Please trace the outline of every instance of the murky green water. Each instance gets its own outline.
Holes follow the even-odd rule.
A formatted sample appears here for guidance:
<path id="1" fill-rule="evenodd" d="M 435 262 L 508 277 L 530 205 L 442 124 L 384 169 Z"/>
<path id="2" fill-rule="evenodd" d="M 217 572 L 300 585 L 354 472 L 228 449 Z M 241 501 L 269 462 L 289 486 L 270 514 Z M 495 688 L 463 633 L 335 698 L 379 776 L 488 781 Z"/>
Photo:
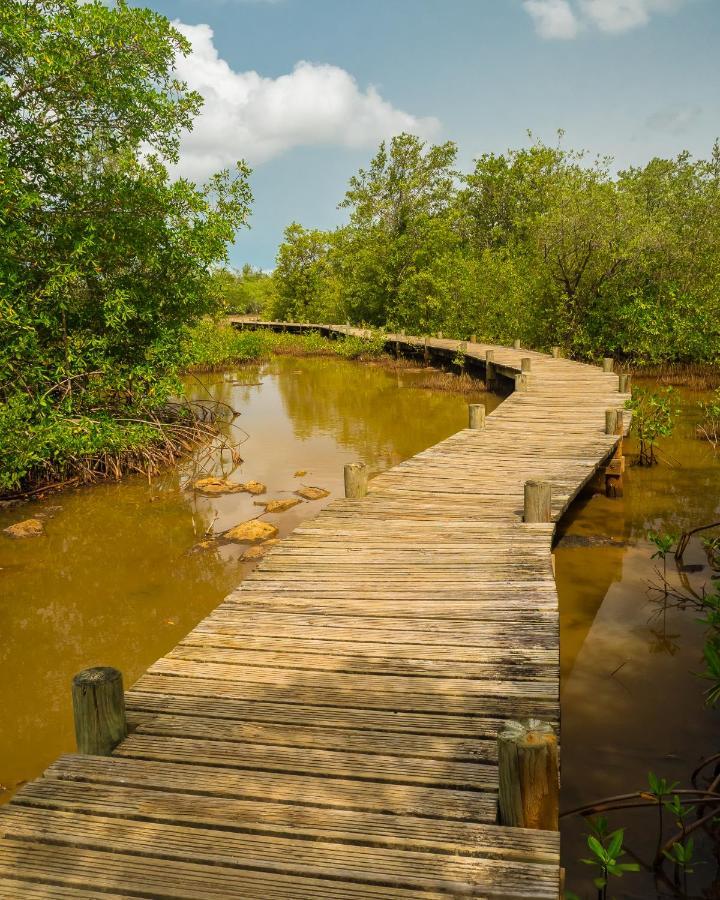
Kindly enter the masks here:
<path id="1" fill-rule="evenodd" d="M 619 543 L 574 548 L 561 541 L 556 550 L 556 570 L 561 612 L 562 710 L 562 762 L 563 808 L 570 809 L 595 800 L 647 787 L 648 769 L 688 788 L 690 773 L 703 758 L 720 751 L 720 712 L 705 707 L 702 694 L 707 684 L 694 674 L 702 670 L 703 628 L 694 609 L 668 609 L 648 587 L 660 581 L 647 534 L 649 530 L 682 531 L 720 519 L 720 456 L 695 436 L 698 394 L 682 390 L 682 417 L 673 437 L 660 443 L 667 461 L 651 469 L 630 466 L 626 473 L 624 499 L 611 500 L 599 495 L 574 505 L 563 525 L 572 542 L 578 535 L 614 540 Z M 568 871 L 568 887 L 582 897 L 595 898 L 598 892 L 591 886 L 591 869 L 577 861 L 588 856 L 583 821 L 576 817 L 563 824 L 563 858 Z M 608 815 L 613 827 L 627 826 L 627 843 L 645 861 L 655 853 L 655 813 L 632 811 Z M 710 845 L 701 839 L 695 872 L 690 881 L 690 897 L 720 897 L 720 883 Z M 667 885 L 656 885 L 649 874 L 630 874 L 611 883 L 608 897 L 674 896 Z M 711 580 L 707 557 L 699 540 L 693 540 L 685 556 L 686 565 L 699 568 L 686 576 L 697 590 Z M 628 441 L 625 452 L 633 452 L 633 441 Z"/>
<path id="2" fill-rule="evenodd" d="M 0 512 L 0 528 L 45 511 L 45 536 L 13 540 L 0 533 L 0 708 L 3 717 L 0 744 L 0 794 L 37 775 L 60 753 L 74 750 L 70 700 L 71 676 L 87 666 L 105 664 L 121 668 L 128 686 L 156 659 L 166 653 L 239 583 L 252 565 L 239 560 L 244 548 L 235 544 L 204 552 L 192 552 L 212 523 L 216 533 L 259 514 L 255 496 L 238 494 L 207 498 L 181 488 L 194 474 L 232 472 L 228 453 L 207 459 L 201 450 L 192 460 L 150 483 L 139 477 L 56 495 L 44 501 Z M 317 514 L 325 503 L 343 494 L 343 465 L 361 459 L 377 473 L 466 427 L 468 402 L 485 402 L 491 411 L 500 401 L 496 396 L 464 397 L 411 387 L 419 375 L 337 360 L 280 358 L 267 365 L 187 380 L 189 395 L 221 400 L 242 413 L 228 432 L 243 443 L 238 449 L 244 461 L 232 474 L 233 480 L 265 482 L 269 492 L 261 499 L 289 497 L 304 484 L 330 490 L 327 500 L 304 503 L 284 513 L 265 516 L 285 534 L 301 521 Z"/>

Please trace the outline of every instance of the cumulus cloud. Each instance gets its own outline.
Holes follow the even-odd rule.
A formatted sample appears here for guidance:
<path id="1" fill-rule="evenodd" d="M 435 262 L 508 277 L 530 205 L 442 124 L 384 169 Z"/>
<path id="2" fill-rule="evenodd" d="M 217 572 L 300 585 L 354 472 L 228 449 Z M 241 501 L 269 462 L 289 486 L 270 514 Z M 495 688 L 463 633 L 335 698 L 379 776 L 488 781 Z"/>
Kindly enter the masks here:
<path id="1" fill-rule="evenodd" d="M 545 38 L 574 38 L 582 29 L 597 29 L 606 33 L 619 33 L 648 24 L 652 16 L 657 13 L 672 13 L 690 1 L 688 0 L 523 0 L 523 6 L 534 21 L 538 34 Z"/>
<path id="2" fill-rule="evenodd" d="M 567 0 L 524 0 L 523 5 L 525 9 L 534 21 L 537 33 L 543 38 L 554 39 L 571 39 L 576 37 L 580 27 L 578 19 Z"/>
<path id="3" fill-rule="evenodd" d="M 348 147 L 373 146 L 383 139 L 405 130 L 429 137 L 440 127 L 436 119 L 417 117 L 394 107 L 372 86 L 363 90 L 346 70 L 332 65 L 298 62 L 292 72 L 275 78 L 265 77 L 254 71 L 236 72 L 218 53 L 214 45 L 212 28 L 204 24 L 193 26 L 175 21 L 175 26 L 192 42 L 192 54 L 176 61 L 177 74 L 203 96 L 205 103 L 192 131 L 183 136 L 179 172 L 197 180 L 242 158 L 256 165 L 300 145 L 336 145 Z"/>

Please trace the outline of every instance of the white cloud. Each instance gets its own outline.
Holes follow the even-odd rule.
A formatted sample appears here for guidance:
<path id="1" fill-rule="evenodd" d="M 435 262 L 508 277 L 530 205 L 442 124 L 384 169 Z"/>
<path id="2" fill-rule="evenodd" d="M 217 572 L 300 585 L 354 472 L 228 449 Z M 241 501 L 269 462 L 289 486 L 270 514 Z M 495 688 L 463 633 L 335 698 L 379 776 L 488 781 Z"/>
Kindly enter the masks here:
<path id="1" fill-rule="evenodd" d="M 568 0 L 523 0 L 523 6 L 534 21 L 537 33 L 543 38 L 556 39 L 571 39 L 577 36 L 580 26 L 579 22 Z"/>
<path id="2" fill-rule="evenodd" d="M 350 147 L 373 146 L 383 139 L 405 130 L 429 137 L 440 126 L 435 118 L 419 118 L 394 107 L 372 86 L 363 91 L 348 72 L 339 67 L 300 61 L 290 73 L 274 78 L 264 77 L 254 71 L 236 72 L 219 55 L 214 45 L 212 28 L 204 24 L 193 26 L 175 21 L 175 26 L 191 41 L 193 49 L 188 57 L 177 59 L 176 68 L 178 75 L 203 96 L 205 103 L 192 131 L 183 136 L 179 173 L 198 180 L 242 157 L 255 165 L 300 145 L 336 145 Z"/>
<path id="3" fill-rule="evenodd" d="M 590 22 L 601 30 L 607 32 L 620 32 L 645 25 L 649 22 L 651 15 L 657 12 L 673 12 L 682 5 L 683 0 L 581 0 L 581 7 L 584 14 Z"/>
<path id="4" fill-rule="evenodd" d="M 574 38 L 583 28 L 594 28 L 607 33 L 619 33 L 648 24 L 654 13 L 672 13 L 690 0 L 523 0 L 524 8 L 534 20 L 538 34 L 545 38 Z"/>

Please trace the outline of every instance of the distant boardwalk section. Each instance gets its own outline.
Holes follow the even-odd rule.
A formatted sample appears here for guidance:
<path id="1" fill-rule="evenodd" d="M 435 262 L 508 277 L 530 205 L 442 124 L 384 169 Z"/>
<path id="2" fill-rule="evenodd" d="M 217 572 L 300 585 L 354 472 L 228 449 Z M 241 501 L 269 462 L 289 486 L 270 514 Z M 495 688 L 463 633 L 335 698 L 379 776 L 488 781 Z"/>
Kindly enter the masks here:
<path id="1" fill-rule="evenodd" d="M 584 484 L 600 472 L 610 472 L 620 437 L 608 423 L 626 399 L 610 366 L 590 366 L 519 348 L 389 335 L 400 351 L 467 357 L 496 376 L 516 381 L 516 390 L 486 419 L 478 409 L 470 427 L 371 480 L 366 497 L 335 500 L 320 515 L 277 544 L 242 585 L 126 694 L 130 733 L 109 756 L 63 756 L 0 811 L 0 898 L 24 898 L 167 898 L 201 900 L 331 900 L 446 897 L 557 898 L 559 891 L 559 835 L 553 830 L 498 826 L 498 734 L 509 720 L 539 719 L 557 728 L 559 721 L 559 616 L 550 552 L 554 524 Z M 334 326 L 289 326 L 341 333 L 360 330 Z M 247 323 L 249 327 L 284 327 L 274 323 Z"/>

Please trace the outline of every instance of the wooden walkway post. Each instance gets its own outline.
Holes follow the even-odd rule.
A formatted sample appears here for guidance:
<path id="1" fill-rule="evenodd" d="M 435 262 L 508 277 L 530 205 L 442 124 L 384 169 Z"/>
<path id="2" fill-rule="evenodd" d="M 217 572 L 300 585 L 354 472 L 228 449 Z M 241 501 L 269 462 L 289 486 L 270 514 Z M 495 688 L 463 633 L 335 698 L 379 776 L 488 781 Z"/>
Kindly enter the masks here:
<path id="1" fill-rule="evenodd" d="M 494 362 L 495 354 L 493 350 L 486 350 L 486 357 L 485 381 L 487 389 L 493 389 L 495 385 L 496 381 L 495 365 Z"/>
<path id="2" fill-rule="evenodd" d="M 82 754 L 100 755 L 107 756 L 128 735 L 122 675 L 120 671 L 111 667 L 95 667 L 86 669 L 74 676 L 72 684 L 72 695 L 75 729 L 78 752 Z"/>
<path id="3" fill-rule="evenodd" d="M 368 475 L 367 468 L 364 463 L 349 463 L 344 466 L 344 475 L 345 497 L 349 499 L 359 499 L 367 495 Z"/>
<path id="4" fill-rule="evenodd" d="M 532 361 L 530 357 L 525 357 L 521 359 L 521 372 L 525 373 L 529 373 L 531 370 Z"/>
<path id="5" fill-rule="evenodd" d="M 468 427 L 471 429 L 480 430 L 485 428 L 485 422 L 486 410 L 484 404 L 469 404 L 468 408 L 469 414 L 469 422 Z"/>
<path id="6" fill-rule="evenodd" d="M 619 393 L 630 393 L 630 376 L 625 373 L 619 375 Z"/>
<path id="7" fill-rule="evenodd" d="M 614 369 L 614 361 L 612 357 L 604 357 L 602 364 L 603 372 L 608 373 L 612 373 Z"/>
<path id="8" fill-rule="evenodd" d="M 552 496 L 552 488 L 549 482 L 533 480 L 527 480 L 524 485 L 524 513 L 523 520 L 527 523 L 550 522 L 552 518 L 551 506 Z"/>
<path id="9" fill-rule="evenodd" d="M 559 808 L 559 778 L 557 736 L 549 723 L 531 719 L 524 722 L 508 721 L 498 735 L 499 792 L 498 797 L 498 818 L 499 824 L 511 827 L 558 830 Z"/>
<path id="10" fill-rule="evenodd" d="M 517 350 L 521 348 L 521 343 L 519 339 L 515 339 L 513 343 L 513 349 Z"/>
<path id="11" fill-rule="evenodd" d="M 529 374 L 526 372 L 522 372 L 515 375 L 515 390 L 521 392 L 527 392 L 529 388 Z"/>
<path id="12" fill-rule="evenodd" d="M 552 357 L 556 359 L 560 357 L 560 347 L 556 345 L 551 348 L 551 353 Z"/>
<path id="13" fill-rule="evenodd" d="M 470 335 L 470 342 L 472 343 L 476 343 L 477 341 L 477 337 L 474 333 Z"/>

